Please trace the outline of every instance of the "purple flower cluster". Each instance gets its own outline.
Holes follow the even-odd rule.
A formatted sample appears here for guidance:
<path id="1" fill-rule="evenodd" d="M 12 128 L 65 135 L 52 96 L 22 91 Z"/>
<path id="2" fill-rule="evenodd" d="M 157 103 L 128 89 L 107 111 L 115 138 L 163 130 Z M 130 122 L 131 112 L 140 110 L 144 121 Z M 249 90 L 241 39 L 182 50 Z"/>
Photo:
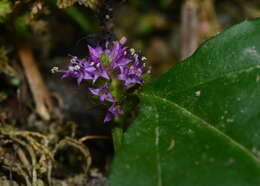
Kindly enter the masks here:
<path id="1" fill-rule="evenodd" d="M 145 57 L 141 57 L 136 53 L 134 49 L 131 49 L 126 46 L 124 46 L 125 38 L 124 38 L 119 41 L 115 41 L 112 43 L 107 42 L 105 47 L 98 46 L 93 48 L 92 46 L 88 45 L 89 56 L 85 59 L 79 59 L 78 57 L 72 56 L 67 70 L 58 70 L 58 72 L 62 72 L 63 74 L 62 78 L 71 77 L 77 79 L 78 86 L 83 80 L 88 80 L 92 82 L 93 87 L 89 89 L 92 94 L 99 97 L 99 100 L 102 102 L 106 101 L 112 104 L 108 110 L 104 120 L 104 122 L 107 122 L 113 119 L 113 118 L 122 114 L 117 97 L 112 95 L 112 91 L 113 87 L 111 82 L 114 80 L 121 82 L 121 89 L 127 89 L 137 84 L 142 84 L 143 82 L 142 78 L 143 72 L 143 61 L 147 59 Z M 102 86 L 96 87 L 101 84 L 96 82 L 97 80 L 100 80 Z"/>

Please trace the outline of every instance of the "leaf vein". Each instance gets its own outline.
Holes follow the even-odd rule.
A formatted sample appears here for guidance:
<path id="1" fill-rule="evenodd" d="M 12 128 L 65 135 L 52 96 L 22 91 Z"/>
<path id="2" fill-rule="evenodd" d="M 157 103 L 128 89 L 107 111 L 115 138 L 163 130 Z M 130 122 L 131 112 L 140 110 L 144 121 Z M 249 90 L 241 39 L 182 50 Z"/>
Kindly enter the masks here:
<path id="1" fill-rule="evenodd" d="M 259 161 L 253 153 L 251 152 L 244 146 L 235 140 L 218 129 L 212 125 L 210 124 L 204 126 L 207 127 L 221 136 L 222 136 L 225 138 L 232 144 L 238 148 L 246 154 L 254 161 L 258 164 L 259 164 Z M 141 93 L 140 95 L 156 99 L 166 103 L 173 106 L 174 108 L 178 108 L 179 109 L 183 112 L 200 121 L 202 122 L 200 123 L 209 123 L 207 122 L 201 118 L 199 116 L 195 115 L 185 108 L 182 107 L 176 103 L 164 98 L 160 97 L 156 95 L 152 95 L 144 93 Z M 158 124 L 158 121 L 157 122 Z"/>

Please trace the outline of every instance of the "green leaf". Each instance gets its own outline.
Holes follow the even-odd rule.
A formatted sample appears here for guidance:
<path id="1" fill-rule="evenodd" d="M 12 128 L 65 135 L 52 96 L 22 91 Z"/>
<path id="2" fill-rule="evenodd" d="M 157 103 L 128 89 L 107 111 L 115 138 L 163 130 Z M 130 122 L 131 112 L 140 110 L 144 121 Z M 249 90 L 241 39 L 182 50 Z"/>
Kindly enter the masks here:
<path id="1" fill-rule="evenodd" d="M 260 19 L 254 19 L 236 25 L 204 43 L 193 55 L 159 78 L 151 82 L 144 87 L 144 92 L 140 94 L 140 110 L 137 118 L 126 133 L 121 151 L 117 153 L 111 170 L 110 181 L 110 186 L 216 186 L 253 186 L 260 185 L 260 75 Z"/>
<path id="2" fill-rule="evenodd" d="M 5 19 L 10 12 L 11 14 L 12 9 L 11 11 L 11 2 L 8 0 L 1 0 L 0 3 L 0 23 L 4 22 Z"/>

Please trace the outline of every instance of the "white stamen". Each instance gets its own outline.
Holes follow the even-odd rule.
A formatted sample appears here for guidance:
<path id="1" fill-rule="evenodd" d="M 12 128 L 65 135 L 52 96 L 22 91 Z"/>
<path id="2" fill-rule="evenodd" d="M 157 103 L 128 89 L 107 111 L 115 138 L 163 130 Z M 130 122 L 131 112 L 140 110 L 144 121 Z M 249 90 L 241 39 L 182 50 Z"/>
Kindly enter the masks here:
<path id="1" fill-rule="evenodd" d="M 74 71 L 74 67 L 73 66 L 69 66 L 68 68 L 70 71 Z"/>
<path id="2" fill-rule="evenodd" d="M 201 91 L 199 90 L 200 91 L 196 91 L 195 94 L 196 96 L 200 96 L 201 95 Z"/>
<path id="3" fill-rule="evenodd" d="M 131 55 L 134 55 L 135 51 L 135 49 L 133 48 L 130 49 Z"/>
<path id="4" fill-rule="evenodd" d="M 124 35 L 120 40 L 120 42 L 119 40 L 120 44 L 124 45 L 127 41 L 127 39 Z"/>
<path id="5" fill-rule="evenodd" d="M 111 18 L 110 17 L 108 14 L 104 17 L 107 19 Z"/>
<path id="6" fill-rule="evenodd" d="M 143 63 L 143 67 L 146 67 L 146 63 Z"/>
<path id="7" fill-rule="evenodd" d="M 51 73 L 53 73 L 53 74 L 57 72 L 59 69 L 58 67 L 54 67 L 51 69 Z"/>
<path id="8" fill-rule="evenodd" d="M 77 58 L 78 57 L 73 57 L 71 60 L 71 62 L 76 62 Z"/>
<path id="9" fill-rule="evenodd" d="M 95 63 L 96 62 L 91 62 L 90 64 L 92 67 Z"/>
<path id="10" fill-rule="evenodd" d="M 100 67 L 100 63 L 99 63 L 95 66 Z"/>
<path id="11" fill-rule="evenodd" d="M 134 57 L 137 58 L 138 58 L 138 54 L 134 54 Z"/>
<path id="12" fill-rule="evenodd" d="M 141 59 L 142 61 L 147 60 L 147 59 L 144 55 Z"/>
<path id="13" fill-rule="evenodd" d="M 124 51 L 124 55 L 128 54 L 127 53 L 127 51 Z"/>
<path id="14" fill-rule="evenodd" d="M 80 68 L 79 64 L 78 66 L 77 64 L 75 67 L 74 65 L 74 70 L 79 70 Z"/>

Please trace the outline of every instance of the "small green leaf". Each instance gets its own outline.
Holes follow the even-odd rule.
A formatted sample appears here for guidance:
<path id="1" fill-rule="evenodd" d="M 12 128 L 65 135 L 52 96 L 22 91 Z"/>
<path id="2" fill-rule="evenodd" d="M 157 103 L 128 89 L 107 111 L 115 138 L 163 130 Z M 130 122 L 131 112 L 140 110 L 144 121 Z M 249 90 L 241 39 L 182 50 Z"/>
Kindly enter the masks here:
<path id="1" fill-rule="evenodd" d="M 8 0 L 1 0 L 0 3 L 0 23 L 4 22 L 4 20 L 9 13 L 11 13 L 12 9 L 11 11 L 11 2 Z"/>
<path id="2" fill-rule="evenodd" d="M 139 115 L 135 121 L 126 133 L 121 151 L 117 153 L 111 170 L 110 181 L 110 186 L 223 186 L 253 186 L 260 185 L 260 90 L 260 19 L 246 21 L 227 30 L 206 42 L 190 57 L 162 76 L 146 85 L 143 92 L 139 96 L 141 101 Z"/>

